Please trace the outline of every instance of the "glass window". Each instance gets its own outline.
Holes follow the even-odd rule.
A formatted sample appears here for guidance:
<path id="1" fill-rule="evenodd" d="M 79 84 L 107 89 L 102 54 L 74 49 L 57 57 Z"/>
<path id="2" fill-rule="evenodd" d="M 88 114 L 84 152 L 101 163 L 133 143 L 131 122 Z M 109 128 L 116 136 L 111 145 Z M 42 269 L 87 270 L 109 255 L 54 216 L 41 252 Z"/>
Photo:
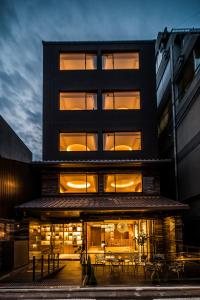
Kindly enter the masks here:
<path id="1" fill-rule="evenodd" d="M 123 53 L 109 53 L 103 54 L 102 59 L 102 67 L 104 70 L 113 69 L 139 69 L 139 53 L 137 52 L 127 52 Z"/>
<path id="2" fill-rule="evenodd" d="M 60 193 L 96 193 L 98 190 L 97 184 L 98 180 L 97 179 L 97 175 L 91 174 L 60 174 Z"/>
<path id="3" fill-rule="evenodd" d="M 60 133 L 60 151 L 97 151 L 97 134 L 93 133 Z"/>
<path id="4" fill-rule="evenodd" d="M 97 108 L 97 96 L 95 93 L 75 92 L 61 92 L 60 95 L 60 110 L 96 110 Z"/>
<path id="5" fill-rule="evenodd" d="M 141 173 L 136 173 L 134 174 L 108 174 L 104 175 L 104 192 L 142 192 L 142 177 Z"/>
<path id="6" fill-rule="evenodd" d="M 116 132 L 112 133 L 105 133 L 104 136 L 104 150 L 109 151 L 126 151 L 141 150 L 141 132 Z"/>
<path id="7" fill-rule="evenodd" d="M 96 54 L 80 53 L 61 53 L 60 56 L 60 70 L 92 70 L 97 69 L 97 59 Z"/>
<path id="8" fill-rule="evenodd" d="M 130 91 L 128 92 L 109 92 L 103 93 L 103 109 L 106 110 L 125 110 L 140 109 L 140 92 L 138 91 Z"/>
<path id="9" fill-rule="evenodd" d="M 194 64 L 195 72 L 198 68 L 199 70 L 200 62 L 200 42 L 199 40 L 198 47 L 197 46 L 194 50 Z"/>

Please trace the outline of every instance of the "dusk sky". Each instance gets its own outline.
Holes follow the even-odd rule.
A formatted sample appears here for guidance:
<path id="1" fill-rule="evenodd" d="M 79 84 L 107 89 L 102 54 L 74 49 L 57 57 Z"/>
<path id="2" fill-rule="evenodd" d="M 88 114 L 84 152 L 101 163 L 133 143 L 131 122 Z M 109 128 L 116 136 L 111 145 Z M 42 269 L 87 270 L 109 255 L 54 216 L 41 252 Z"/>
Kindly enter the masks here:
<path id="1" fill-rule="evenodd" d="M 155 39 L 157 35 L 158 31 L 162 31 L 166 26 L 170 30 L 174 28 L 200 27 L 200 0 L 194 0 L 188 1 L 182 0 L 170 0 L 166 1 L 158 0 L 0 0 L 0 113 L 33 153 L 35 160 L 41 159 L 42 139 L 42 46 L 42 40 L 47 41 L 68 41 L 91 40 L 124 40 L 147 39 Z"/>

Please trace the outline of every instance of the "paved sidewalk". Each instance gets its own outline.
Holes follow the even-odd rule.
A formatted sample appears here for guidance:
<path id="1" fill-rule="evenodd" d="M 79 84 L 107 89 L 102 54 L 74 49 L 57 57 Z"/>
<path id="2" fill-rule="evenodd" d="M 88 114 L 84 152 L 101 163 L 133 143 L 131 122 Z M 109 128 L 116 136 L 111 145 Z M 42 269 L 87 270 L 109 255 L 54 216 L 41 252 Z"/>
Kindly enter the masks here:
<path id="1" fill-rule="evenodd" d="M 183 286 L 149 287 L 113 287 L 89 288 L 67 287 L 57 287 L 53 286 L 49 287 L 44 287 L 38 286 L 32 287 L 26 286 L 22 287 L 18 286 L 18 288 L 0 287 L 0 299 L 24 299 L 28 300 L 33 299 L 66 299 L 77 299 L 75 300 L 82 299 L 80 300 L 87 299 L 119 299 L 123 300 L 130 299 L 136 300 L 135 299 L 149 300 L 158 299 L 179 299 L 183 300 L 188 299 L 200 299 L 200 286 Z"/>

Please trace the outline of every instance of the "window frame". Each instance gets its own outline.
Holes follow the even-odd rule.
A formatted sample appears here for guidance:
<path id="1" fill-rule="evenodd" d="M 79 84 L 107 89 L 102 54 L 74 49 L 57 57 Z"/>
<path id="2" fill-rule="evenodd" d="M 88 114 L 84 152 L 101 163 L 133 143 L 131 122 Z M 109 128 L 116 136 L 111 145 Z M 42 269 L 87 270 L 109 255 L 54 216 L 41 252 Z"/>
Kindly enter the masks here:
<path id="1" fill-rule="evenodd" d="M 143 149 L 143 141 L 142 136 L 143 138 L 142 130 L 137 130 L 132 131 L 117 131 L 103 132 L 103 142 L 102 140 L 103 144 L 103 152 L 113 152 L 117 153 L 123 152 L 130 153 L 128 152 L 132 153 L 140 151 L 144 150 Z M 140 140 L 140 148 L 142 149 L 136 150 L 115 150 L 116 145 L 115 144 L 115 134 L 120 133 L 133 133 L 131 132 L 138 133 L 139 131 L 141 139 Z M 104 135 L 106 134 L 114 134 L 114 150 L 105 150 L 104 147 Z"/>
<path id="2" fill-rule="evenodd" d="M 79 132 L 81 131 L 77 132 L 66 132 L 60 131 L 58 135 L 58 142 L 59 148 L 58 146 L 59 150 L 58 148 L 59 153 L 76 153 L 95 152 L 99 151 L 98 142 L 99 135 L 98 132 Z M 87 136 L 88 134 L 92 134 L 96 135 L 97 139 L 96 148 L 96 150 L 92 150 L 88 151 L 89 150 L 83 151 L 74 151 L 60 150 L 61 145 L 60 144 L 60 135 L 63 134 L 85 134 L 86 143 L 85 146 L 87 150 L 88 141 L 87 140 Z"/>
<path id="3" fill-rule="evenodd" d="M 142 103 L 141 90 L 139 89 L 137 90 L 111 90 L 109 91 L 103 90 L 101 94 L 102 102 L 102 108 L 100 108 L 104 111 L 124 111 L 141 111 L 142 109 Z M 115 97 L 116 99 L 115 93 L 130 93 L 128 92 L 133 93 L 139 93 L 139 108 L 125 109 L 115 109 L 116 103 Z M 113 100 L 112 100 L 114 108 L 110 109 L 107 109 L 103 108 L 105 105 L 104 94 L 112 94 L 113 96 Z"/>
<path id="4" fill-rule="evenodd" d="M 61 72 L 66 72 L 71 71 L 69 72 L 79 71 L 77 72 L 84 71 L 94 71 L 98 69 L 98 64 L 97 66 L 98 60 L 98 53 L 93 51 L 85 52 L 77 51 L 79 52 L 75 51 L 60 51 L 58 57 L 59 61 L 58 66 L 58 70 Z M 61 55 L 63 54 L 83 54 L 84 56 L 84 64 L 85 68 L 83 69 L 61 69 Z M 87 64 L 87 55 L 94 55 L 96 58 L 95 62 L 96 68 L 92 69 L 88 69 L 86 68 Z"/>
<path id="5" fill-rule="evenodd" d="M 141 64 L 140 60 L 141 58 L 140 51 L 135 49 L 134 50 L 120 51 L 107 52 L 103 52 L 101 55 L 101 67 L 102 71 L 139 71 L 141 68 Z M 114 55 L 115 54 L 132 54 L 130 53 L 138 54 L 138 68 L 115 68 Z M 107 55 L 111 55 L 112 57 L 112 69 L 107 69 L 103 68 L 103 57 Z"/>
<path id="6" fill-rule="evenodd" d="M 133 194 L 140 195 L 144 194 L 143 189 L 144 191 L 143 176 L 144 178 L 143 173 L 144 172 L 140 171 L 138 172 L 125 172 L 121 173 L 123 172 L 115 173 L 117 172 L 111 173 L 113 172 L 108 173 L 104 173 L 103 176 L 103 193 L 107 194 L 111 193 L 109 194 L 118 194 L 116 193 L 125 194 L 130 194 L 128 193 Z M 110 191 L 108 192 L 105 191 L 106 187 L 105 181 L 105 177 L 109 175 L 114 176 L 115 180 L 115 184 L 116 182 L 116 175 L 135 175 L 133 174 L 139 175 L 137 174 L 141 175 L 141 179 L 142 189 L 141 187 L 142 191 L 140 192 L 134 192 L 136 191 L 132 192 L 116 191 L 116 185 L 115 187 L 115 191 L 111 192 Z"/>
<path id="7" fill-rule="evenodd" d="M 93 173 L 86 172 L 82 173 L 78 172 L 78 173 L 69 172 L 71 173 L 64 172 L 60 172 L 58 175 L 58 183 L 57 185 L 58 189 L 57 191 L 59 195 L 64 195 L 68 194 L 68 195 L 72 194 L 70 195 L 83 194 L 83 195 L 90 194 L 98 194 L 99 192 L 99 174 L 95 173 L 91 172 Z M 94 175 L 96 179 L 96 191 L 94 192 L 87 192 L 87 185 L 86 187 L 86 191 L 84 192 L 65 192 L 61 193 L 60 190 L 60 179 L 61 175 L 85 175 L 86 181 L 87 183 L 87 176 Z"/>
<path id="8" fill-rule="evenodd" d="M 86 111 L 93 112 L 98 110 L 98 92 L 96 91 L 83 91 L 77 90 L 79 91 L 69 90 L 71 91 L 64 90 L 60 90 L 58 93 L 58 111 L 63 112 L 81 112 Z M 63 93 L 72 94 L 85 94 L 84 101 L 85 99 L 85 107 L 87 107 L 88 106 L 87 101 L 87 95 L 94 94 L 95 96 L 95 109 L 91 109 L 75 110 L 65 109 L 67 110 L 61 109 L 61 94 L 65 94 Z"/>

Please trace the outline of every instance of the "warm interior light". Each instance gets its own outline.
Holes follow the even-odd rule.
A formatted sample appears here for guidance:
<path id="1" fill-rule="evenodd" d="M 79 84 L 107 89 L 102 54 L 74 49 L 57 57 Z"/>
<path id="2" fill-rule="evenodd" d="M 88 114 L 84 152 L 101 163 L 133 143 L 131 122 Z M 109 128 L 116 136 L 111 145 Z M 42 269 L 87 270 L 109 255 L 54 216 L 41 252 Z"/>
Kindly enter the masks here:
<path id="1" fill-rule="evenodd" d="M 78 181 L 73 181 L 67 182 L 67 185 L 68 187 L 78 189 L 88 188 L 92 185 L 88 182 L 83 181 L 79 180 L 76 180 Z"/>
<path id="2" fill-rule="evenodd" d="M 118 145 L 116 146 L 111 148 L 111 151 L 115 151 L 113 150 L 118 151 L 132 151 L 132 148 L 130 146 L 126 145 Z"/>
<path id="3" fill-rule="evenodd" d="M 130 108 L 126 107 L 118 107 L 115 109 L 122 110 L 128 110 Z"/>
<path id="4" fill-rule="evenodd" d="M 80 144 L 72 144 L 67 147 L 67 151 L 90 151 L 90 150 L 86 145 Z"/>
<path id="5" fill-rule="evenodd" d="M 134 183 L 134 181 L 127 180 L 125 179 L 121 179 L 123 180 L 118 180 L 116 183 L 114 182 L 111 183 L 112 188 L 113 187 L 120 188 L 124 188 L 132 186 Z"/>

